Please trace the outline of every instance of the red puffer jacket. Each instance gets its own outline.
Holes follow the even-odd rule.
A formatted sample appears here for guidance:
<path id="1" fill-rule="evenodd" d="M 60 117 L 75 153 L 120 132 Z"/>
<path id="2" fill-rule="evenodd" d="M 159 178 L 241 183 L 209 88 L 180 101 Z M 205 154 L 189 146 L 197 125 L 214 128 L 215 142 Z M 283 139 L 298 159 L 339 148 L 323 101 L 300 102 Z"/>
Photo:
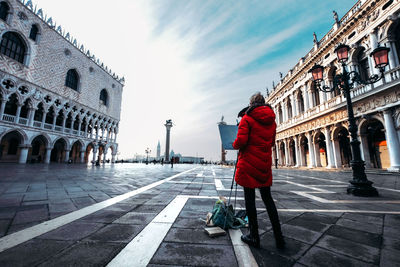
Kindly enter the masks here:
<path id="1" fill-rule="evenodd" d="M 271 149 L 274 144 L 276 132 L 275 113 L 269 106 L 258 106 L 252 110 L 250 109 L 240 122 L 237 137 L 233 144 L 234 149 L 239 149 L 239 154 L 236 171 L 235 180 L 240 186 L 251 188 L 258 188 L 272 185 L 272 172 L 271 168 L 272 162 L 272 154 Z"/>

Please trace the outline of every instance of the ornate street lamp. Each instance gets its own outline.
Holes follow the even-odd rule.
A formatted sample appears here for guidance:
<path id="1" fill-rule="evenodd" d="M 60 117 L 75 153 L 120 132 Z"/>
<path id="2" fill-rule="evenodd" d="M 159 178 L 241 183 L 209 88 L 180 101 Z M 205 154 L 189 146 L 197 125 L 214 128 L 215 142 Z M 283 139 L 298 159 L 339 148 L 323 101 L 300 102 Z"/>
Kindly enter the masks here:
<path id="1" fill-rule="evenodd" d="M 148 147 L 145 151 L 146 155 L 147 155 L 146 160 L 146 165 L 148 165 L 148 156 L 150 152 L 151 154 L 151 151 Z"/>
<path id="2" fill-rule="evenodd" d="M 384 47 L 378 47 L 369 55 L 374 58 L 375 67 L 379 69 L 380 75 L 375 74 L 364 80 L 361 77 L 358 73 L 354 71 L 348 72 L 346 69 L 346 63 L 348 59 L 350 47 L 341 43 L 335 50 L 338 60 L 342 66 L 342 73 L 333 76 L 333 88 L 321 84 L 323 80 L 323 75 L 324 67 L 320 65 L 314 65 L 309 72 L 311 72 L 314 81 L 314 85 L 316 89 L 326 92 L 331 92 L 337 89 L 343 90 L 346 99 L 349 125 L 349 130 L 351 137 L 351 142 L 350 140 L 352 155 L 351 165 L 353 172 L 353 177 L 347 189 L 347 192 L 357 196 L 378 196 L 378 191 L 372 186 L 373 182 L 369 181 L 365 173 L 365 164 L 361 157 L 360 143 L 357 138 L 357 127 L 354 116 L 352 102 L 350 92 L 355 83 L 367 85 L 375 83 L 383 78 L 384 78 L 384 70 L 388 63 L 388 53 L 391 49 Z"/>

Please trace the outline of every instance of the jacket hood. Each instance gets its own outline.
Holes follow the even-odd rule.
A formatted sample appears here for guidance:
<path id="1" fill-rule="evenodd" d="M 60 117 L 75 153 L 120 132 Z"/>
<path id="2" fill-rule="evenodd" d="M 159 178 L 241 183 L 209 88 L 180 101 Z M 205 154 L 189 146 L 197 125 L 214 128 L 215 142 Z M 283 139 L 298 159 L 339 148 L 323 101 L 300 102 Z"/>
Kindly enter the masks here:
<path id="1" fill-rule="evenodd" d="M 246 114 L 254 119 L 260 123 L 264 125 L 272 124 L 275 120 L 275 114 L 271 107 L 268 105 L 264 105 L 260 106 L 251 107 L 247 110 Z"/>

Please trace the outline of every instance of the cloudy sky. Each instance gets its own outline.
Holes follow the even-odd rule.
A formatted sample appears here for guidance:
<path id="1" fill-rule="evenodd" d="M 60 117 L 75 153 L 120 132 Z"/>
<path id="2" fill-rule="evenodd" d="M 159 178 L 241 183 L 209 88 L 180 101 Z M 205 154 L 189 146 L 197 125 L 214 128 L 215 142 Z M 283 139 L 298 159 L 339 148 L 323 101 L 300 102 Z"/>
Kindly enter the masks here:
<path id="1" fill-rule="evenodd" d="M 157 141 L 161 141 L 162 153 L 165 148 L 165 119 L 172 119 L 175 125 L 172 129 L 171 148 L 177 153 L 189 156 L 203 156 L 208 160 L 218 160 L 220 155 L 220 142 L 217 125 L 223 114 L 227 123 L 235 123 L 237 112 L 247 105 L 250 95 L 257 91 L 265 93 L 266 87 L 272 88 L 272 81 L 279 81 L 279 72 L 287 73 L 313 46 L 313 31 L 321 39 L 333 25 L 332 10 L 336 10 L 340 18 L 355 4 L 356 0 L 258 0 L 211 0 L 116 0 L 112 1 L 98 0 L 71 0 L 67 1 L 35 0 L 35 4 L 60 24 L 114 71 L 126 79 L 122 104 L 120 130 L 118 138 L 120 157 L 128 158 L 143 153 L 148 146 L 155 156 Z M 234 157 L 232 151 L 228 157 Z"/>

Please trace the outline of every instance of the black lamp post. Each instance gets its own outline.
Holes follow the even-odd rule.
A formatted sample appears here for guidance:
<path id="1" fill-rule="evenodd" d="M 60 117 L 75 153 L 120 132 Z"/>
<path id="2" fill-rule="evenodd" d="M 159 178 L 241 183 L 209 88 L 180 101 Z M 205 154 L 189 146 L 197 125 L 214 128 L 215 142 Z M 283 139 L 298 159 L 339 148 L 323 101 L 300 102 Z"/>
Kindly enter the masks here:
<path id="1" fill-rule="evenodd" d="M 348 58 L 350 47 L 341 43 L 335 50 L 338 60 L 342 66 L 342 73 L 338 74 L 333 77 L 333 88 L 321 84 L 323 80 L 323 73 L 324 67 L 318 65 L 314 65 L 309 72 L 311 72 L 314 82 L 315 88 L 325 92 L 331 92 L 338 88 L 344 92 L 346 98 L 349 126 L 349 130 L 351 137 L 351 142 L 350 140 L 352 155 L 351 165 L 353 172 L 353 179 L 349 181 L 350 183 L 347 189 L 347 192 L 357 196 L 378 196 L 378 191 L 372 186 L 373 182 L 369 181 L 365 173 L 365 164 L 361 157 L 360 143 L 357 138 L 357 127 L 354 116 L 352 102 L 350 92 L 355 83 L 362 84 L 372 84 L 384 78 L 384 70 L 388 63 L 388 53 L 391 49 L 384 47 L 378 47 L 370 55 L 374 59 L 376 68 L 380 70 L 380 75 L 375 74 L 371 76 L 366 80 L 362 80 L 359 74 L 354 71 L 348 72 L 346 69 L 346 62 Z"/>
<path id="2" fill-rule="evenodd" d="M 148 156 L 150 152 L 151 154 L 151 151 L 148 147 L 145 151 L 146 155 L 147 155 L 146 160 L 146 165 L 148 165 Z"/>

